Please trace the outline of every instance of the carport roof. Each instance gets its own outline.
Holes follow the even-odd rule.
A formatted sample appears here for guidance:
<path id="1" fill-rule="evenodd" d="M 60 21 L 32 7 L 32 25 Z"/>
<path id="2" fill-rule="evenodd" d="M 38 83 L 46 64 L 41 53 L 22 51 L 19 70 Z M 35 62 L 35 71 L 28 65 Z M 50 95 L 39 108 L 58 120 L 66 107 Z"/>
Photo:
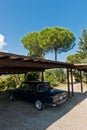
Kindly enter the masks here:
<path id="1" fill-rule="evenodd" d="M 83 63 L 85 64 L 74 64 L 75 69 L 81 70 L 82 71 L 87 72 L 87 63 Z"/>
<path id="2" fill-rule="evenodd" d="M 74 68 L 74 64 L 62 62 L 60 62 L 49 60 L 44 59 L 32 58 L 28 56 L 13 54 L 12 53 L 0 52 L 0 72 L 1 74 L 16 73 L 14 74 L 19 73 L 19 74 L 21 73 L 25 73 L 29 71 L 44 71 L 45 69 L 60 68 Z"/>
<path id="3" fill-rule="evenodd" d="M 29 71 L 44 71 L 46 69 L 61 68 L 69 68 L 76 69 L 87 72 L 87 63 L 81 64 L 75 64 L 63 62 L 54 61 L 50 60 L 43 59 L 33 58 L 28 56 L 13 54 L 12 53 L 0 52 L 0 72 L 1 74 L 14 73 L 25 73 Z"/>

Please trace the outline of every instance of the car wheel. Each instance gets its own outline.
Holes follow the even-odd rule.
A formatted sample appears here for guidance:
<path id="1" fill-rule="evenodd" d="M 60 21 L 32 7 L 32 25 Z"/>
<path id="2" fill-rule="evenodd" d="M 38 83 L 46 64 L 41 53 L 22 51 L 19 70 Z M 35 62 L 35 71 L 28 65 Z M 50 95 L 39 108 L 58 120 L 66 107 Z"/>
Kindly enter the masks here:
<path id="1" fill-rule="evenodd" d="M 44 104 L 39 100 L 38 99 L 35 103 L 35 108 L 40 111 L 40 110 L 44 109 Z"/>
<path id="2" fill-rule="evenodd" d="M 15 100 L 15 98 L 14 94 L 10 94 L 9 97 L 10 100 L 13 101 Z"/>

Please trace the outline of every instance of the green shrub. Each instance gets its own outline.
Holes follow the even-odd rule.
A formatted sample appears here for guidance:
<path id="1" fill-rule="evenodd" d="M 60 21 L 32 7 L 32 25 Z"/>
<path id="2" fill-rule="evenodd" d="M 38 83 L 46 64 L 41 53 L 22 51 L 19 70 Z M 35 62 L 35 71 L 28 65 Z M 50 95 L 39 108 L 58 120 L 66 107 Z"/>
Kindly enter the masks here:
<path id="1" fill-rule="evenodd" d="M 62 70 L 64 69 L 51 69 L 46 71 L 45 72 L 45 80 L 49 81 L 53 86 L 57 86 L 61 83 L 64 83 L 66 79 L 66 75 L 64 71 Z"/>
<path id="2" fill-rule="evenodd" d="M 37 72 L 29 72 L 26 74 L 25 81 L 38 81 L 39 79 L 39 73 Z"/>
<path id="3" fill-rule="evenodd" d="M 24 80 L 24 76 L 22 75 L 18 76 L 20 75 L 14 74 L 9 74 L 11 75 L 6 75 L 0 76 L 0 90 L 5 90 L 9 89 L 16 88 L 16 86 L 18 86 L 21 82 L 22 81 Z"/>

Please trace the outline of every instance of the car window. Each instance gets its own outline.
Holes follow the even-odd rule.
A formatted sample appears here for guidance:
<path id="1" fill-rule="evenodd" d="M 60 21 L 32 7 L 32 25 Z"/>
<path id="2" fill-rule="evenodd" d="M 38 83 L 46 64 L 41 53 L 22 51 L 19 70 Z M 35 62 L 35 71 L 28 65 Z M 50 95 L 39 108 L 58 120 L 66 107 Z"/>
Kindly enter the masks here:
<path id="1" fill-rule="evenodd" d="M 25 83 L 23 83 L 21 87 L 23 88 L 21 89 L 28 90 L 29 88 L 29 84 Z"/>
<path id="2" fill-rule="evenodd" d="M 37 92 L 46 92 L 48 90 L 48 86 L 47 88 L 45 84 L 39 84 L 37 87 Z"/>
<path id="3" fill-rule="evenodd" d="M 51 84 L 49 82 L 45 82 L 45 85 L 48 89 L 51 88 Z"/>

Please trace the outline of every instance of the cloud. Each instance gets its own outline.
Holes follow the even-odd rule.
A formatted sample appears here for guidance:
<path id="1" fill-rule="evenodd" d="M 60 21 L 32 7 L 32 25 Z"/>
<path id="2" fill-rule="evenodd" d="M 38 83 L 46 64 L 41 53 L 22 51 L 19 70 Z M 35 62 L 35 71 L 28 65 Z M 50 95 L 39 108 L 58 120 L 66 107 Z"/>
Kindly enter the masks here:
<path id="1" fill-rule="evenodd" d="M 8 45 L 7 44 L 5 40 L 5 36 L 2 34 L 0 34 L 0 51 L 5 51 L 3 50 L 4 46 Z"/>

